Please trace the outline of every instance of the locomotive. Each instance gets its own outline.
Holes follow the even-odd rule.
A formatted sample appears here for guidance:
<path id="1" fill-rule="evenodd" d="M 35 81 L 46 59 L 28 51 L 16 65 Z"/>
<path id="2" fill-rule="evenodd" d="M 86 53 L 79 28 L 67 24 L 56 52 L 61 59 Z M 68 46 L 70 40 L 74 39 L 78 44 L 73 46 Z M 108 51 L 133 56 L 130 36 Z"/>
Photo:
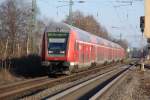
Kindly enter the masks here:
<path id="1" fill-rule="evenodd" d="M 48 68 L 50 73 L 55 73 L 60 72 L 65 73 L 69 73 L 77 71 L 81 69 L 90 68 L 88 67 L 94 66 L 97 64 L 102 64 L 106 62 L 109 62 L 116 61 L 124 59 L 125 55 L 125 51 L 121 46 L 117 44 L 102 38 L 94 35 L 90 33 L 80 29 L 64 23 L 57 23 L 49 25 L 47 28 L 46 28 L 43 36 L 42 45 L 42 55 L 41 53 L 42 59 L 42 65 L 47 67 Z"/>

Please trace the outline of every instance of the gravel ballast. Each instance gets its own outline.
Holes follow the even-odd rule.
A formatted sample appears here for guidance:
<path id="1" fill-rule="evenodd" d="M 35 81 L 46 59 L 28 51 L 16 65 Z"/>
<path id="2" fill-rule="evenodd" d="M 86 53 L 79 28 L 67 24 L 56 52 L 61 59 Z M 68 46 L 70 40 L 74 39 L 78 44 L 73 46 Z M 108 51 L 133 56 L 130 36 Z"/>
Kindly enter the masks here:
<path id="1" fill-rule="evenodd" d="M 141 72 L 139 68 L 139 66 L 133 69 L 130 69 L 130 72 L 118 82 L 116 83 L 114 87 L 110 88 L 108 92 L 106 93 L 105 94 L 100 100 L 102 99 L 103 100 L 150 100 L 150 70 L 148 69 L 147 68 L 145 72 Z"/>

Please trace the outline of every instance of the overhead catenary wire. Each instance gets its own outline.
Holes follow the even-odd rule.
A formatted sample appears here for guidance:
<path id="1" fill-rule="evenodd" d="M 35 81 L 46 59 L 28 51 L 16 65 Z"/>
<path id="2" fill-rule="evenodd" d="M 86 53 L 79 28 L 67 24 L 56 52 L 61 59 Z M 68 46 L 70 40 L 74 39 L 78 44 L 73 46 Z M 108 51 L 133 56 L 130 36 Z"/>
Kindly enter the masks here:
<path id="1" fill-rule="evenodd" d="M 111 2 L 113 9 L 114 7 L 115 11 L 116 14 L 119 19 L 120 23 L 126 23 L 126 26 L 130 26 L 129 29 L 130 27 L 130 31 L 131 29 L 133 33 L 137 33 L 133 27 L 132 24 L 129 23 L 128 18 L 128 16 L 126 21 L 122 21 L 122 19 L 119 14 L 117 10 L 117 7 L 112 3 Z M 118 0 L 115 1 L 118 2 Z M 133 0 L 130 1 L 133 2 Z M 119 1 L 120 1 L 121 0 L 119 0 Z M 132 6 L 132 5 L 131 4 L 131 6 Z"/>
<path id="2" fill-rule="evenodd" d="M 114 2 L 109 3 L 111 4 L 115 11 L 115 13 L 117 15 L 117 17 L 120 22 L 120 23 L 124 23 L 125 27 L 127 28 L 127 30 L 130 33 L 131 30 L 134 33 L 138 34 L 139 31 L 138 31 L 137 26 L 134 28 L 133 25 L 129 22 L 129 20 L 128 20 L 128 14 L 127 14 L 127 19 L 126 20 L 124 19 L 122 20 L 122 18 L 119 13 L 119 14 L 118 9 L 117 9 L 118 7 L 124 7 L 124 6 L 121 6 L 122 4 L 120 6 L 117 7 L 116 8 Z M 138 42 L 142 40 L 141 38 L 138 38 L 141 37 L 141 35 L 135 35 L 130 37 L 130 36 L 123 36 L 128 38 L 131 38 L 132 37 L 133 38 L 134 37 L 134 41 L 138 41 Z M 133 6 L 133 4 L 135 4 L 135 2 L 132 0 L 132 5 L 128 5 L 128 6 Z M 121 26 L 121 27 L 124 27 L 124 26 Z M 133 42 L 133 39 L 132 39 L 132 42 Z M 127 7 L 126 5 L 125 7 Z M 125 29 L 125 28 L 122 28 Z M 128 27 L 128 26 L 130 26 Z M 129 28 L 129 30 L 128 29 Z M 139 39 L 137 40 L 137 39 Z M 117 0 L 116 0 L 117 1 Z M 133 2 L 134 2 L 134 3 Z M 119 9 L 120 10 L 120 9 Z M 127 12 L 128 12 L 128 11 Z M 119 37 L 119 36 L 118 36 Z M 140 43 L 141 43 L 141 42 Z"/>

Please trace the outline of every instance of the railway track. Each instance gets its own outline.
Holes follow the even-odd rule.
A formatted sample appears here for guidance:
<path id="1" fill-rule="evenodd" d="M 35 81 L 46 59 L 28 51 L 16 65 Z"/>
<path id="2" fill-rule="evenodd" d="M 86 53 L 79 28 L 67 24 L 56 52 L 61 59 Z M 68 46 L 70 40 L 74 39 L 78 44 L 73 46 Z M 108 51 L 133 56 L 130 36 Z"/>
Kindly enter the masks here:
<path id="1" fill-rule="evenodd" d="M 128 69 L 132 66 L 127 66 L 129 67 L 120 68 L 114 69 L 116 70 L 111 70 L 106 73 L 99 75 L 94 78 L 92 78 L 86 81 L 84 81 L 79 84 L 75 84 L 70 87 L 71 88 L 66 87 L 68 88 L 61 91 L 62 92 L 55 93 L 55 95 L 50 95 L 47 97 L 43 99 L 54 100 L 72 100 L 70 99 L 75 100 L 89 100 L 87 99 L 93 100 L 97 100 L 116 82 L 128 72 Z"/>
<path id="2" fill-rule="evenodd" d="M 4 85 L 0 87 L 0 100 L 3 99 L 7 99 L 12 98 L 12 97 L 17 95 L 17 93 L 18 95 L 20 91 L 21 92 L 25 90 L 25 86 L 27 90 L 28 89 L 30 89 L 27 87 L 32 86 L 33 86 L 33 85 L 38 83 L 39 82 L 43 82 L 49 80 L 51 80 L 46 76 L 44 77 L 37 78 L 35 79 L 31 79 L 19 82 L 14 83 L 12 84 Z"/>
<path id="3" fill-rule="evenodd" d="M 59 77 L 61 78 L 49 79 L 48 77 L 44 77 L 39 79 L 30 80 L 18 83 L 13 84 L 0 87 L 0 100 L 7 99 L 16 99 L 21 97 L 21 98 L 28 95 L 32 94 L 45 89 L 55 86 L 59 84 L 65 83 L 73 81 L 86 77 L 86 76 L 94 74 L 101 71 L 105 69 L 113 70 L 117 67 L 113 67 L 111 68 L 109 67 L 113 65 L 108 65 L 110 66 L 106 66 L 102 68 L 96 68 L 89 70 L 78 73 L 73 74 L 69 76 Z M 100 74 L 105 73 L 108 71 L 108 70 L 104 71 Z"/>

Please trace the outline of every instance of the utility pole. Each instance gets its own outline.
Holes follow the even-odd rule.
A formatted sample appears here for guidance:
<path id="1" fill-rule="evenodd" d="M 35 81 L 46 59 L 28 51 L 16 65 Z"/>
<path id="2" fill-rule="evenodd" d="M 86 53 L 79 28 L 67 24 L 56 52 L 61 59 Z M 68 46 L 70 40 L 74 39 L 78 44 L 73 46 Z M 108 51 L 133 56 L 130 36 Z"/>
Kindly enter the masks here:
<path id="1" fill-rule="evenodd" d="M 36 13 L 37 11 L 36 0 L 32 0 L 32 25 L 31 23 L 32 27 L 32 32 L 31 30 L 32 38 L 32 50 L 34 54 L 36 50 L 35 41 L 35 34 L 36 20 Z"/>
<path id="2" fill-rule="evenodd" d="M 35 27 L 36 15 L 36 10 L 37 12 L 36 8 L 37 8 L 36 4 L 36 0 L 32 0 L 32 23 L 33 27 L 32 25 L 33 29 Z"/>
<path id="3" fill-rule="evenodd" d="M 61 2 L 69 2 L 69 16 L 68 20 L 69 18 L 69 24 L 72 25 L 73 24 L 72 19 L 73 15 L 72 17 L 72 7 L 75 1 L 72 0 L 68 0 L 70 1 L 58 1 Z M 76 1 L 76 2 L 80 3 L 84 3 L 86 1 L 79 0 L 81 1 Z M 58 8 L 59 7 L 68 6 L 68 5 L 65 5 L 61 6 L 56 7 Z M 58 16 L 58 11 L 57 14 Z"/>
<path id="4" fill-rule="evenodd" d="M 34 41 L 35 40 L 34 37 L 33 33 L 34 35 L 35 26 L 36 14 L 35 16 L 36 12 L 36 0 L 32 0 L 32 4 L 31 13 L 31 19 L 30 23 L 29 32 L 27 38 L 27 54 L 28 56 L 31 52 L 31 47 L 33 51 L 34 47 L 35 48 L 34 44 L 35 45 Z"/>
<path id="5" fill-rule="evenodd" d="M 71 0 L 69 2 L 69 24 L 72 25 L 72 9 L 73 1 Z"/>
<path id="6" fill-rule="evenodd" d="M 122 34 L 120 32 L 120 42 L 122 39 Z"/>
<path id="7" fill-rule="evenodd" d="M 142 38 L 141 36 L 142 40 L 142 52 L 141 65 L 141 71 L 145 71 L 144 66 L 144 36 L 142 31 Z"/>

